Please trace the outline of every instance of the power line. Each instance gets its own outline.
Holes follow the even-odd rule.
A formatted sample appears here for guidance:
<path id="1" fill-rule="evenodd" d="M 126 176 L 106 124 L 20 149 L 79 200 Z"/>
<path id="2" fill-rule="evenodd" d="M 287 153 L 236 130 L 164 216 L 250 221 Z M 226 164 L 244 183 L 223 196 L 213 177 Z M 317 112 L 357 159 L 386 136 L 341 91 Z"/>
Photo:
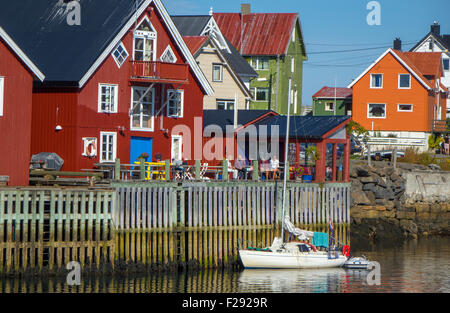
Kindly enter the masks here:
<path id="1" fill-rule="evenodd" d="M 325 54 L 336 53 L 342 53 L 353 52 L 362 51 L 375 50 L 391 48 L 393 46 L 391 45 L 387 46 L 383 46 L 367 48 L 355 49 L 342 50 L 326 51 L 322 51 L 308 52 L 307 55 Z M 406 45 L 412 45 L 412 43 L 410 44 L 403 44 Z"/>
<path id="2" fill-rule="evenodd" d="M 391 44 L 391 42 L 375 43 L 362 43 L 354 44 L 356 43 L 348 44 L 338 44 L 320 43 L 306 43 L 305 41 L 305 45 L 309 45 L 326 46 L 337 46 L 335 47 L 344 46 L 342 47 L 349 46 L 356 46 L 354 47 L 362 46 L 381 45 L 386 45 Z M 405 44 L 408 43 L 416 43 L 420 41 L 420 39 L 416 40 L 410 40 L 402 42 Z"/>

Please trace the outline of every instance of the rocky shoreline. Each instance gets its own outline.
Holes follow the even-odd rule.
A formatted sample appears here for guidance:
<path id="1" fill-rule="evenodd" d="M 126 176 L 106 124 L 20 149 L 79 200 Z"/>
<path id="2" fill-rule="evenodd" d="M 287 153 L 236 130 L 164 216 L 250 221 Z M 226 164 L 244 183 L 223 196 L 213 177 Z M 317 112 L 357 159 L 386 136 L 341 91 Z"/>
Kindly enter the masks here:
<path id="1" fill-rule="evenodd" d="M 380 161 L 373 161 L 370 168 L 366 161 L 360 160 L 351 160 L 350 178 L 352 187 L 351 196 L 352 200 L 351 209 L 351 237 L 352 243 L 365 242 L 392 242 L 412 238 L 416 239 L 420 236 L 439 235 L 450 235 L 449 221 L 450 217 L 450 202 L 444 197 L 425 198 L 420 196 L 410 196 L 405 193 L 408 173 L 439 173 L 439 169 L 433 166 L 429 167 L 406 163 L 398 163 L 395 169 L 390 162 Z"/>

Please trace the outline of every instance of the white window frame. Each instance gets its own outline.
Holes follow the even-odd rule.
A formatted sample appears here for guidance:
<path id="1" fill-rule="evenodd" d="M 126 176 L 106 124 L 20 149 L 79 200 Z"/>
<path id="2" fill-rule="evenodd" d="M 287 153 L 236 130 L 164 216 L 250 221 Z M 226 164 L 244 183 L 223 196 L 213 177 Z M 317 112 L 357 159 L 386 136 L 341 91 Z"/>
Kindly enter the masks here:
<path id="1" fill-rule="evenodd" d="M 223 82 L 223 65 L 219 63 L 213 63 L 212 66 L 212 81 L 215 82 Z M 219 79 L 216 80 L 214 77 L 215 69 L 217 66 L 219 69 Z"/>
<path id="2" fill-rule="evenodd" d="M 291 60 L 291 73 L 294 73 L 295 71 L 295 58 L 292 57 Z"/>
<path id="3" fill-rule="evenodd" d="M 255 70 L 260 71 L 269 71 L 270 69 L 270 58 L 268 57 L 253 57 L 251 60 L 251 65 Z M 266 69 L 261 68 L 260 65 L 262 59 L 267 60 L 268 66 L 268 68 Z M 253 61 L 255 61 L 256 65 L 257 66 L 253 66 Z"/>
<path id="4" fill-rule="evenodd" d="M 373 89 L 381 89 L 383 88 L 384 80 L 384 75 L 380 73 L 371 73 L 370 76 L 370 88 Z M 374 87 L 373 84 L 373 76 L 375 75 L 381 75 L 381 87 Z"/>
<path id="5" fill-rule="evenodd" d="M 174 156 L 174 150 L 173 152 L 174 144 L 174 139 L 179 139 L 180 141 L 179 150 L 178 152 L 180 157 L 179 160 L 183 159 L 182 158 L 182 153 L 183 149 L 182 148 L 183 144 L 183 140 L 182 135 L 172 135 L 171 138 L 171 160 L 176 160 Z"/>
<path id="6" fill-rule="evenodd" d="M 99 156 L 100 160 L 100 163 L 111 162 L 115 162 L 117 155 L 117 133 L 115 132 L 100 132 L 100 152 Z M 103 156 L 103 136 L 112 136 L 113 138 L 113 145 L 112 150 L 113 148 L 112 155 L 112 160 L 104 159 Z M 106 151 L 107 155 L 109 151 Z"/>
<path id="7" fill-rule="evenodd" d="M 413 105 L 411 104 L 397 104 L 397 112 L 413 112 Z M 400 106 L 402 105 L 408 105 L 412 108 L 409 110 L 400 110 Z"/>
<path id="8" fill-rule="evenodd" d="M 268 102 L 271 95 L 270 96 L 270 91 L 268 87 L 254 87 L 254 101 L 257 102 Z M 257 92 L 258 88 L 261 89 L 267 89 L 267 100 L 257 100 Z"/>
<path id="9" fill-rule="evenodd" d="M 401 89 L 411 89 L 411 76 L 410 74 L 402 73 L 403 74 L 398 74 L 398 88 Z M 400 84 L 401 81 L 400 78 L 402 75 L 404 76 L 408 75 L 406 76 L 409 76 L 409 87 L 401 87 Z"/>
<path id="10" fill-rule="evenodd" d="M 119 68 L 123 65 L 128 58 L 129 56 L 129 54 L 127 50 L 122 42 L 120 42 L 116 47 L 111 54 L 116 63 Z M 120 47 L 122 48 L 126 55 L 126 57 L 125 57 L 121 54 L 122 58 L 123 56 L 124 58 L 122 62 L 119 61 L 115 55 L 115 53 Z"/>
<path id="11" fill-rule="evenodd" d="M 385 103 L 368 103 L 367 106 L 367 118 L 370 119 L 386 119 L 387 113 L 387 107 Z M 385 116 L 381 117 L 370 116 L 370 105 L 384 105 L 384 115 Z"/>
<path id="12" fill-rule="evenodd" d="M 133 41 L 133 60 L 135 60 L 136 44 L 136 39 L 152 40 L 154 41 L 153 48 L 152 56 L 152 60 L 143 60 L 146 61 L 155 61 L 156 59 L 157 36 L 157 33 L 154 27 L 147 16 L 145 16 L 137 25 L 137 26 L 134 32 Z M 136 29 L 145 21 L 149 21 L 148 22 L 154 31 L 141 31 Z M 145 50 L 145 41 L 143 46 Z"/>
<path id="13" fill-rule="evenodd" d="M 233 105 L 233 108 L 234 110 L 235 100 L 229 99 L 216 99 L 216 102 L 217 110 L 233 110 L 228 107 L 231 105 Z M 224 109 L 219 109 L 219 103 L 222 103 L 220 102 L 224 103 L 225 107 Z"/>
<path id="14" fill-rule="evenodd" d="M 175 63 L 177 62 L 177 58 L 170 45 L 168 45 L 164 52 L 162 54 L 160 58 L 160 61 L 168 63 Z M 173 62 L 169 62 L 163 61 L 163 57 L 164 58 L 166 54 L 170 54 L 174 61 Z"/>
<path id="15" fill-rule="evenodd" d="M 177 118 L 181 118 L 183 117 L 184 109 L 184 90 L 178 89 L 179 90 L 172 89 L 168 89 L 167 92 L 167 101 L 168 99 L 167 106 L 167 116 L 170 117 Z M 180 105 L 181 107 L 178 115 L 173 115 L 169 114 L 172 102 L 175 99 L 169 100 L 172 93 L 179 93 L 181 97 L 180 100 Z"/>
<path id="16" fill-rule="evenodd" d="M 448 71 L 450 71 L 450 58 L 443 58 L 443 62 L 442 60 L 443 64 L 443 70 L 447 72 Z M 444 65 L 444 61 L 447 61 L 449 64 L 449 68 L 447 69 L 445 69 Z"/>
<path id="17" fill-rule="evenodd" d="M 117 113 L 118 111 L 118 89 L 119 89 L 117 84 L 113 84 L 99 83 L 98 86 L 98 113 Z M 113 109 L 105 110 L 102 109 L 102 88 L 105 87 L 114 88 L 114 103 L 112 104 L 113 108 Z"/>
<path id="18" fill-rule="evenodd" d="M 148 131 L 146 132 L 154 131 L 154 119 L 155 99 L 155 89 L 151 88 L 152 97 L 151 110 L 151 127 L 134 127 L 133 124 L 133 111 L 134 101 L 133 97 L 134 93 L 134 89 L 139 89 L 144 91 L 144 93 L 147 89 L 147 87 L 135 86 L 134 85 L 131 89 L 131 97 L 130 118 L 130 130 L 135 131 Z M 142 111 L 140 114 L 140 123 L 142 126 Z"/>
<path id="19" fill-rule="evenodd" d="M 324 107 L 324 111 L 330 112 L 334 112 L 334 101 L 325 101 Z M 327 104 L 330 104 L 331 102 L 332 108 L 330 109 L 327 108 Z"/>
<path id="20" fill-rule="evenodd" d="M 4 89 L 5 89 L 4 87 L 5 83 L 4 85 L 5 78 L 0 76 L 0 116 L 3 116 L 4 108 Z"/>

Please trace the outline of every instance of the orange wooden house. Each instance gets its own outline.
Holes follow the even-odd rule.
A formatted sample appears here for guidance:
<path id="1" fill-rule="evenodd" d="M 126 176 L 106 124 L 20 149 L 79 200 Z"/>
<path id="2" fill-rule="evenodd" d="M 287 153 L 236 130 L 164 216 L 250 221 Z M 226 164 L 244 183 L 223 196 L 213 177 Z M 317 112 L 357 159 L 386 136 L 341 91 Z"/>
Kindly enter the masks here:
<path id="1" fill-rule="evenodd" d="M 388 49 L 356 79 L 347 87 L 353 89 L 353 120 L 359 123 L 371 132 L 371 144 L 379 143 L 375 149 L 380 149 L 384 145 L 397 145 L 404 148 L 408 146 L 415 146 L 421 150 L 427 150 L 428 136 L 432 133 L 445 132 L 446 104 L 446 97 L 449 90 L 440 82 L 443 75 L 443 70 L 440 53 L 403 52 L 399 50 Z"/>

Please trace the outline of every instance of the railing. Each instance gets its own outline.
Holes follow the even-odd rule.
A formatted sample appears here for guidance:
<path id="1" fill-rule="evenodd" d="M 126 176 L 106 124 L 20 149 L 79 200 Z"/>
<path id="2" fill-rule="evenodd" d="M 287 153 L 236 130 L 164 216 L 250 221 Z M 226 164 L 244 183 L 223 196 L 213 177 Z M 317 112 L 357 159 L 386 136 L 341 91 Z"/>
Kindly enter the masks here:
<path id="1" fill-rule="evenodd" d="M 132 80 L 162 80 L 167 81 L 188 82 L 188 65 L 186 64 L 169 63 L 157 61 L 131 61 L 131 71 L 130 76 Z"/>
<path id="2" fill-rule="evenodd" d="M 434 120 L 433 123 L 433 132 L 447 132 L 447 128 L 446 121 L 444 120 Z"/>
<path id="3" fill-rule="evenodd" d="M 426 140 L 425 139 L 417 138 L 404 138 L 384 137 L 371 137 L 368 141 L 367 143 L 371 145 L 386 145 L 407 146 L 422 146 L 426 144 Z"/>

